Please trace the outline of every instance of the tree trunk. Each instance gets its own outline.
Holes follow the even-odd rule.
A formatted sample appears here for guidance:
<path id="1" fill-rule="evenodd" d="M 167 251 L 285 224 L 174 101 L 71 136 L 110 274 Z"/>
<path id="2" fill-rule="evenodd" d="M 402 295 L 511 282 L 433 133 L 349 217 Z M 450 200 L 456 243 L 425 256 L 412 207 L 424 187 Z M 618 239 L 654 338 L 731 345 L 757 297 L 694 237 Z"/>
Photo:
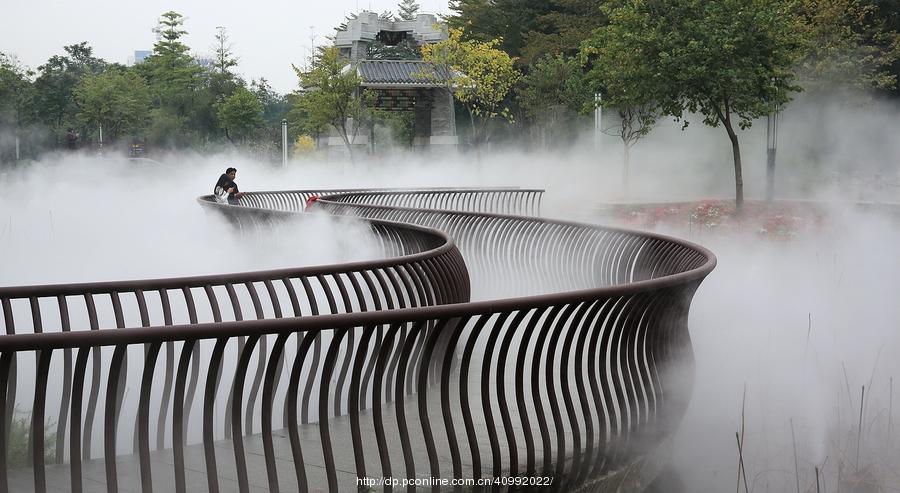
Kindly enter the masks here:
<path id="1" fill-rule="evenodd" d="M 478 148 L 478 132 L 476 127 L 475 122 L 474 114 L 471 108 L 467 106 L 468 112 L 470 117 L 471 133 L 472 134 L 471 141 L 471 146 Z"/>
<path id="2" fill-rule="evenodd" d="M 629 183 L 629 177 L 630 155 L 630 145 L 626 142 L 623 149 L 623 168 L 622 185 L 622 189 L 624 196 L 628 197 Z"/>
<path id="3" fill-rule="evenodd" d="M 741 159 L 738 137 L 731 124 L 730 119 L 723 122 L 732 145 L 733 157 L 735 176 L 735 188 L 736 210 L 739 212 L 742 208 L 744 199 L 743 192 L 743 185 Z"/>
<path id="4" fill-rule="evenodd" d="M 349 156 L 351 163 L 355 163 L 353 150 L 352 148 L 352 144 L 349 138 L 348 131 L 345 124 L 338 126 L 334 126 L 339 133 L 348 151 Z"/>
<path id="5" fill-rule="evenodd" d="M 349 138 L 345 132 L 342 132 L 342 136 L 346 147 L 348 150 L 348 152 L 351 163 L 355 163 L 354 154 L 352 144 L 349 139 Z"/>
<path id="6" fill-rule="evenodd" d="M 369 151 L 370 155 L 374 155 L 376 151 L 375 148 L 375 117 L 374 111 L 370 119 L 369 146 Z"/>

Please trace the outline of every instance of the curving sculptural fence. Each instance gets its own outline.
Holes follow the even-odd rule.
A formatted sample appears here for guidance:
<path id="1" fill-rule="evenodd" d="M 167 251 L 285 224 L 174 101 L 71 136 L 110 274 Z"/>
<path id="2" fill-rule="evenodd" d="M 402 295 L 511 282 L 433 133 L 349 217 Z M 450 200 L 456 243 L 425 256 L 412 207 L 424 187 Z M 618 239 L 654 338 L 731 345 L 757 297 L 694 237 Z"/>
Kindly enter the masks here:
<path id="1" fill-rule="evenodd" d="M 715 265 L 715 256 L 701 247 L 657 235 L 537 218 L 541 191 L 514 188 L 265 192 L 247 194 L 239 206 L 216 204 L 209 196 L 198 199 L 203 207 L 247 227 L 305 218 L 299 213 L 311 195 L 319 195 L 314 210 L 363 218 L 384 256 L 381 260 L 325 266 L 172 279 L 0 288 L 5 334 L 0 341 L 0 443 L 8 442 L 16 421 L 16 402 L 31 371 L 27 467 L 12 467 L 8 450 L 0 454 L 0 492 L 26 486 L 40 492 L 64 480 L 75 491 L 130 489 L 118 476 L 128 465 L 116 456 L 132 452 L 136 457 L 134 476 L 142 491 L 187 491 L 198 469 L 210 491 L 264 486 L 271 490 L 356 489 L 349 477 L 520 478 L 548 477 L 556 490 L 638 488 L 655 474 L 652 457 L 676 429 L 690 393 L 691 353 L 686 317 L 694 291 Z M 202 463 L 192 464 L 193 442 L 202 443 Z M 85 473 L 102 460 L 102 478 Z M 57 410 L 55 424 L 47 425 L 47 409 Z"/>

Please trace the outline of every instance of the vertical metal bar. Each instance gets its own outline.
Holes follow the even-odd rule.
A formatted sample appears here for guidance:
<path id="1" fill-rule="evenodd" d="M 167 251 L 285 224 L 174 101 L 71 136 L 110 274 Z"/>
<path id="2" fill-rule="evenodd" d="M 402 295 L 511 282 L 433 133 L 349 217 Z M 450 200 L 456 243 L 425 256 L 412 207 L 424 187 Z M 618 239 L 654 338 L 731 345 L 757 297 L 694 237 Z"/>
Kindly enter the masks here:
<path id="1" fill-rule="evenodd" d="M 298 405 L 299 383 L 304 361 L 307 354 L 317 333 L 306 333 L 298 348 L 292 367 L 286 399 L 289 413 L 287 417 L 287 425 L 297 480 L 300 491 L 308 491 L 307 480 L 301 442 L 300 443 L 297 411 Z"/>
<path id="2" fill-rule="evenodd" d="M 7 393 L 4 411 L 5 419 L 4 425 L 7 431 L 11 430 L 13 416 L 15 412 L 15 403 L 17 384 L 17 377 L 16 366 L 17 354 L 14 352 L 9 354 L 10 360 L 9 373 L 6 377 L 7 384 L 4 385 L 3 392 Z M 4 317 L 4 322 L 6 334 L 15 334 L 15 323 L 10 301 L 8 298 L 3 298 L 0 302 L 0 306 L 2 306 Z M 0 444 L 0 448 L 7 449 L 9 444 L 9 433 L 7 433 L 4 440 Z"/>
<path id="3" fill-rule="evenodd" d="M 356 466 L 357 478 L 366 478 L 366 472 L 365 455 L 361 436 L 360 425 L 360 410 L 363 407 L 360 402 L 360 397 L 363 393 L 363 389 L 360 388 L 360 379 L 365 358 L 368 351 L 369 342 L 375 330 L 374 326 L 363 327 L 359 348 L 353 363 L 348 400 L 348 412 L 350 416 L 351 432 L 351 437 L 353 445 L 354 458 Z"/>
<path id="4" fill-rule="evenodd" d="M 504 427 L 509 453 L 509 476 L 518 476 L 518 453 L 506 396 L 506 361 L 512 341 L 513 335 L 518 333 L 520 325 L 530 310 L 520 310 L 512 320 L 504 335 L 497 352 L 497 364 L 495 384 L 502 422 Z M 525 357 L 525 352 L 523 348 L 516 353 L 517 359 Z M 496 330 L 495 335 L 499 338 L 501 330 Z M 495 326 L 502 330 L 502 323 Z M 483 396 L 487 402 L 488 394 Z"/>
<path id="5" fill-rule="evenodd" d="M 447 323 L 447 319 L 439 319 L 424 344 L 424 354 L 421 360 L 418 374 L 417 385 L 419 420 L 422 427 L 422 435 L 426 445 L 429 462 L 431 477 L 437 478 L 441 477 L 440 469 L 435 441 L 431 428 L 427 402 L 428 378 L 427 366 L 432 357 L 437 339 L 445 328 Z M 433 491 L 439 491 L 440 487 L 434 484 Z"/>
<path id="6" fill-rule="evenodd" d="M 56 451 L 55 460 L 56 464 L 62 464 L 64 461 L 65 445 L 65 439 L 68 415 L 67 410 L 71 396 L 72 374 L 72 350 L 66 347 L 63 351 L 63 371 L 62 392 L 58 414 L 58 421 L 56 435 Z M 70 332 L 70 319 L 65 295 L 59 295 L 57 299 L 60 313 L 61 329 L 64 332 Z"/>
<path id="7" fill-rule="evenodd" d="M 493 314 L 479 316 L 468 336 L 460 366 L 459 383 L 459 394 L 464 424 L 471 453 L 473 477 L 477 478 L 482 477 L 481 466 L 481 462 L 476 430 L 475 430 L 469 401 L 468 388 L 468 382 L 469 366 L 474 350 L 475 344 L 481 331 Z"/>
<path id="8" fill-rule="evenodd" d="M 35 491 L 39 493 L 46 492 L 45 455 L 45 441 L 44 422 L 45 404 L 49 369 L 53 351 L 51 348 L 38 351 L 38 359 L 35 386 L 35 390 L 32 413 L 30 443 L 31 441 L 33 471 Z"/>
<path id="9" fill-rule="evenodd" d="M 75 370 L 73 384 L 73 395 L 71 407 L 70 452 L 70 483 L 73 493 L 82 493 L 82 472 L 81 468 L 82 458 L 81 450 L 82 444 L 82 428 L 81 423 L 84 382 L 88 357 L 92 349 L 83 347 L 78 350 L 76 357 Z"/>
<path id="10" fill-rule="evenodd" d="M 259 335 L 249 336 L 245 346 L 239 357 L 234 384 L 231 425 L 232 429 L 232 442 L 235 459 L 235 464 L 238 486 L 241 493 L 249 492 L 249 483 L 246 459 L 244 451 L 241 421 L 244 383 L 253 350 L 260 339 Z M 247 413 L 253 413 L 248 404 Z"/>
<path id="11" fill-rule="evenodd" d="M 375 367 L 372 404 L 375 434 L 381 463 L 383 477 L 392 477 L 391 471 L 390 456 L 387 446 L 382 411 L 383 411 L 382 394 L 385 364 L 392 347 L 396 335 L 400 328 L 400 324 L 394 324 L 388 330 L 381 345 Z M 392 490 L 389 484 L 384 486 L 386 491 Z"/>
<path id="12" fill-rule="evenodd" d="M 492 323 L 488 330 L 487 341 L 481 367 L 481 382 L 480 397 L 492 454 L 493 477 L 499 477 L 502 473 L 502 462 L 498 435 L 492 409 L 492 401 L 490 393 L 491 362 L 495 355 L 494 348 L 499 338 L 510 312 L 503 312 L 497 317 L 496 322 Z M 515 457 L 515 449 L 511 448 L 510 453 Z M 496 398 L 501 399 L 500 394 Z"/>
<path id="13" fill-rule="evenodd" d="M 349 336 L 347 339 L 347 347 L 345 348 L 343 361 L 339 375 L 335 386 L 333 406 L 333 412 L 335 416 L 340 416 L 342 413 L 343 387 L 346 380 L 352 358 L 355 339 L 355 329 L 349 329 Z M 348 290 L 341 276 L 337 274 L 332 274 L 331 277 L 338 287 L 344 307 L 344 313 L 352 313 L 353 309 Z"/>
<path id="14" fill-rule="evenodd" d="M 593 457 L 594 439 L 594 425 L 593 416 L 589 404 L 590 400 L 585 387 L 584 376 L 591 371 L 591 367 L 584 357 L 585 345 L 589 334 L 593 334 L 597 329 L 596 323 L 598 314 L 610 302 L 607 300 L 596 300 L 581 325 L 580 331 L 575 350 L 576 372 L 576 386 L 585 422 L 585 452 L 580 471 L 576 471 L 575 465 L 572 469 L 578 474 L 574 479 L 575 484 L 580 484 L 587 479 Z M 599 401 L 593 401 L 597 408 L 597 416 L 602 420 L 602 412 Z M 601 427 L 600 422 L 596 426 Z"/>
<path id="15" fill-rule="evenodd" d="M 349 330 L 336 330 L 324 359 L 323 372 L 320 380 L 319 397 L 319 427 L 329 491 L 338 491 L 338 486 L 328 419 L 327 419 L 329 399 L 329 386 L 336 362 L 339 345 Z M 340 399 L 340 395 L 336 393 L 335 400 Z"/>
<path id="16" fill-rule="evenodd" d="M 209 491 L 214 492 L 219 490 L 217 465 L 215 451 L 215 440 L 213 427 L 215 410 L 215 399 L 218 386 L 219 376 L 223 354 L 229 338 L 221 337 L 217 339 L 210 357 L 204 393 L 203 408 L 203 445 L 207 479 Z"/>
<path id="17" fill-rule="evenodd" d="M 567 314 L 558 315 L 563 306 L 554 306 L 550 314 L 544 320 L 535 343 L 534 353 L 531 376 L 531 387 L 534 397 L 536 413 L 541 434 L 543 459 L 541 475 L 550 475 L 552 466 L 552 451 L 549 430 L 544 409 L 544 398 L 541 397 L 540 362 L 543 356 L 544 346 L 547 336 L 557 319 L 564 319 Z M 549 367 L 549 363 L 544 363 Z"/>
<path id="18" fill-rule="evenodd" d="M 152 343 L 147 350 L 141 383 L 137 422 L 138 432 L 138 444 L 142 489 L 143 493 L 152 493 L 152 481 L 150 457 L 149 430 L 150 401 L 154 371 L 158 355 L 161 347 L 161 343 Z"/>
<path id="19" fill-rule="evenodd" d="M 157 422 L 157 432 L 156 449 L 159 450 L 163 449 L 165 444 L 165 437 L 166 421 L 168 414 L 169 402 L 171 395 L 174 370 L 174 341 L 170 341 L 166 343 L 166 355 L 165 374 L 163 382 L 163 388 Z M 159 292 L 165 325 L 172 325 L 172 315 L 167 290 L 161 288 Z"/>
<path id="20" fill-rule="evenodd" d="M 184 436 L 185 394 L 185 386 L 188 368 L 196 341 L 188 340 L 183 343 L 176 375 L 173 404 L 173 439 L 172 439 L 176 493 L 186 493 L 186 485 L 184 455 L 185 440 Z"/>
<path id="21" fill-rule="evenodd" d="M 267 340 L 265 336 L 261 336 L 258 341 L 259 346 L 257 367 L 254 376 L 249 393 L 247 403 L 247 411 L 245 417 L 245 434 L 249 436 L 252 432 L 253 416 L 256 400 L 262 380 L 265 365 Z M 246 281 L 245 285 L 249 291 L 256 314 L 258 320 L 264 320 L 265 316 L 259 296 L 254 284 Z"/>
<path id="22" fill-rule="evenodd" d="M 186 405 L 184 419 L 185 423 L 190 423 L 190 416 L 199 379 L 200 363 L 200 346 L 195 344 L 191 358 L 191 372 L 187 390 L 187 396 L 184 404 Z M 197 313 L 193 295 L 189 287 L 185 287 L 181 289 L 188 309 L 189 323 L 193 325 L 198 323 Z"/>
<path id="23" fill-rule="evenodd" d="M 224 436 L 227 440 L 231 438 L 231 418 L 233 395 L 233 385 L 228 386 L 228 393 L 225 410 L 225 416 L 223 424 L 224 430 Z M 230 300 L 235 321 L 242 321 L 243 319 L 241 306 L 235 290 L 233 284 L 229 283 L 225 285 L 225 287 Z M 237 351 L 239 355 L 242 351 L 246 339 L 242 336 L 238 338 Z"/>
<path id="24" fill-rule="evenodd" d="M 283 333 L 278 335 L 272 349 L 267 366 L 264 380 L 262 396 L 262 414 L 261 418 L 262 430 L 262 437 L 269 491 L 275 493 L 279 492 L 279 486 L 272 433 L 272 419 L 275 387 L 277 386 L 277 372 L 279 372 L 282 352 L 291 333 Z"/>
<path id="25" fill-rule="evenodd" d="M 106 393 L 104 413 L 104 457 L 107 489 L 109 493 L 114 493 L 118 492 L 116 457 L 116 436 L 118 417 L 117 407 L 121 400 L 119 393 L 119 378 L 121 374 L 121 367 L 126 353 L 127 345 L 119 345 L 115 347 L 110 365 Z"/>
<path id="26" fill-rule="evenodd" d="M 99 347 L 92 349 L 92 366 L 91 387 L 89 392 L 88 405 L 85 418 L 84 428 L 82 456 L 85 460 L 91 460 L 91 446 L 93 431 L 93 422 L 99 397 L 99 393 L 101 382 L 101 352 Z M 92 294 L 85 294 L 86 306 L 89 318 L 90 330 L 99 330 L 99 324 L 94 300 Z"/>
<path id="27" fill-rule="evenodd" d="M 31 439 L 27 440 L 26 465 L 33 465 L 36 480 L 35 485 L 37 489 L 38 486 L 37 478 L 38 466 L 33 461 L 35 440 L 34 427 L 34 420 L 29 421 L 29 430 L 28 434 Z M 29 301 L 32 318 L 33 333 L 38 334 L 43 332 L 41 311 L 38 298 L 30 296 Z M 40 378 L 39 366 L 40 364 L 40 353 L 38 350 L 38 358 L 36 362 L 35 374 L 36 378 Z M 43 467 L 41 464 L 41 472 L 43 475 Z M 43 428 L 43 420 L 40 427 Z M 43 437 L 40 438 L 43 442 Z"/>
<path id="28" fill-rule="evenodd" d="M 313 349 L 313 357 L 303 391 L 301 405 L 301 423 L 308 423 L 309 403 L 311 394 L 318 369 L 321 350 L 321 332 L 316 332 L 311 340 L 314 344 Z M 312 315 L 318 315 L 319 311 L 315 295 L 307 277 L 301 277 L 300 279 L 306 293 L 309 301 Z M 311 337 L 308 333 L 306 337 Z"/>

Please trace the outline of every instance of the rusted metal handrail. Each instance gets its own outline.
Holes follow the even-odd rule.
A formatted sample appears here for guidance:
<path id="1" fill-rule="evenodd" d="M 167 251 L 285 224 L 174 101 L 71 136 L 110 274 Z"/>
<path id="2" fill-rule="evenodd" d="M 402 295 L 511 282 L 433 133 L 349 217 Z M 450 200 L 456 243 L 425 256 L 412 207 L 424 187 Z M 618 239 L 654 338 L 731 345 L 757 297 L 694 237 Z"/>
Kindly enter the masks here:
<path id="1" fill-rule="evenodd" d="M 412 225 L 371 222 L 371 231 L 381 242 L 385 259 L 322 266 L 176 278 L 0 288 L 0 302 L 6 335 L 29 330 L 38 334 L 52 329 L 68 334 L 79 329 L 101 330 L 103 319 L 113 320 L 117 328 L 125 328 L 130 315 L 138 315 L 140 326 L 171 325 L 179 308 L 192 325 L 202 322 L 221 322 L 230 312 L 232 319 L 240 321 L 249 313 L 259 319 L 347 312 L 468 301 L 468 274 L 453 243 L 445 234 Z M 73 365 L 71 350 L 63 354 L 63 387 L 56 433 L 56 463 L 62 463 L 65 454 L 66 410 L 71 394 Z M 92 351 L 91 383 L 84 433 L 82 457 L 90 459 L 93 420 L 97 413 L 100 393 L 101 354 Z M 156 448 L 164 448 L 164 425 L 170 419 L 165 409 L 171 397 L 175 367 L 174 346 L 170 340 L 165 351 L 165 387 L 157 418 Z M 307 422 L 310 409 L 311 381 L 315 378 L 322 342 L 317 340 L 313 350 L 313 368 L 302 400 L 303 422 Z M 191 356 L 191 373 L 186 390 L 187 402 L 192 402 L 200 377 L 200 351 L 196 347 Z M 5 424 L 11 424 L 17 387 L 16 380 L 17 358 L 11 358 L 11 380 Z M 251 405 L 259 393 L 264 367 L 257 365 L 249 398 Z M 87 317 L 82 328 L 72 324 L 76 304 L 81 304 Z M 136 313 L 127 314 L 123 307 L 126 297 L 134 298 L 137 308 Z M 127 379 L 127 359 L 122 362 L 122 383 Z M 257 351 L 262 356 L 268 348 L 264 338 Z M 75 381 L 83 381 L 84 376 L 75 369 Z M 153 311 L 160 315 L 155 324 L 150 323 Z M 342 368 L 346 374 L 349 357 L 348 352 Z M 47 302 L 57 305 L 53 309 L 41 308 Z M 192 407 L 185 408 L 185 420 L 189 419 Z M 244 337 L 238 339 L 238 351 L 244 346 Z M 114 408 L 121 408 L 121 393 Z M 109 304 L 101 305 L 101 299 L 109 299 Z M 230 436 L 230 428 L 225 427 L 225 435 Z M 206 304 L 205 315 L 199 304 Z"/>
<path id="2" fill-rule="evenodd" d="M 374 235 L 386 238 L 386 259 L 349 265 L 115 284 L 115 288 L 96 283 L 62 287 L 0 288 L 7 332 L 15 332 L 12 300 L 29 303 L 35 331 L 0 336 L 0 408 L 7 412 L 0 424 L 0 440 L 9 432 L 16 355 L 34 354 L 37 375 L 47 375 L 54 353 L 77 351 L 74 374 L 65 372 L 59 416 L 69 413 L 73 425 L 57 439 L 68 444 L 71 488 L 80 492 L 83 461 L 91 457 L 89 423 L 82 407 L 89 355 L 106 371 L 103 424 L 107 487 L 114 492 L 118 483 L 115 456 L 121 422 L 133 423 L 142 487 L 149 492 L 160 471 L 150 458 L 151 407 L 172 418 L 155 420 L 157 437 L 169 428 L 175 455 L 173 488 L 185 491 L 186 428 L 195 399 L 189 390 L 188 371 L 206 370 L 200 417 L 207 480 L 211 491 L 220 488 L 215 441 L 230 436 L 238 487 L 247 490 L 250 472 L 244 441 L 256 416 L 261 422 L 264 464 L 269 488 L 307 489 L 314 485 L 337 489 L 339 470 L 356 470 L 356 475 L 412 477 L 427 470 L 434 477 L 553 476 L 556 489 L 603 489 L 653 476 L 648 457 L 672 434 L 686 406 L 690 380 L 678 376 L 692 361 L 686 318 L 693 292 L 715 265 L 715 257 L 702 247 L 658 235 L 523 216 L 540 203 L 536 190 L 423 190 L 317 193 L 296 191 L 225 206 L 200 197 L 200 204 L 244 225 L 294 218 L 308 195 L 318 195 L 317 210 L 369 218 Z M 201 320 L 195 313 L 186 324 L 126 327 L 121 300 L 113 303 L 117 330 L 65 328 L 58 332 L 47 331 L 36 297 L 56 297 L 60 304 L 83 293 L 190 290 L 208 288 L 212 283 L 265 285 L 231 306 L 255 310 L 258 320 Z M 47 379 L 38 379 L 32 407 L 31 442 L 34 489 L 44 490 L 44 417 L 48 390 Z M 321 292 L 308 295 L 309 310 L 292 310 L 273 287 L 283 279 L 319 279 Z M 127 356 L 142 363 L 137 408 L 120 413 Z M 470 283 L 485 296 L 509 289 L 508 284 L 526 284 L 528 296 L 468 303 Z M 287 430 L 292 469 L 280 469 L 272 430 L 279 421 Z M 327 475 L 319 485 L 305 466 L 303 454 L 321 450 Z M 155 382 L 155 370 L 163 343 L 168 347 L 167 363 L 177 361 L 177 371 Z M 261 389 L 260 401 L 244 388 L 254 358 L 259 370 L 252 386 Z M 9 488 L 6 454 L 0 454 L 0 491 Z M 214 430 L 214 417 L 225 403 L 225 430 Z M 315 441 L 300 426 L 312 418 L 318 422 Z M 223 363 L 235 347 L 235 369 L 223 375 Z M 343 458 L 334 447 L 341 442 L 351 445 L 352 459 Z M 229 382 L 229 399 L 218 399 L 220 381 Z M 426 452 L 417 454 L 411 436 L 421 436 Z M 171 387 L 175 389 L 154 400 L 153 387 Z M 349 430 L 331 418 L 349 413 Z M 328 314 L 310 308 L 324 296 Z M 103 346 L 113 348 L 112 358 L 100 358 Z M 388 421 L 396 424 L 397 436 L 386 433 Z M 402 463 L 393 462 L 391 450 L 402 452 Z M 91 396 L 101 373 L 91 376 Z M 470 208 L 475 197 L 493 197 Z M 138 300 L 141 322 L 149 319 Z M 276 316 L 265 316 L 266 301 Z M 207 354 L 205 366 L 194 354 Z M 317 404 L 307 400 L 317 390 Z"/>

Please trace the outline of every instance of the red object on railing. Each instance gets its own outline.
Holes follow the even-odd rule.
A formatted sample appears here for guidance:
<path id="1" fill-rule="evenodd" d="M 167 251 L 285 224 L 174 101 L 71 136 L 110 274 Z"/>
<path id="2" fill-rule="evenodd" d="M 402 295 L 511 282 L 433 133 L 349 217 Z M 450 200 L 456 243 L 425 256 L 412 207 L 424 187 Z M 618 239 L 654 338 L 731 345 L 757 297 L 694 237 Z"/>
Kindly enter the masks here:
<path id="1" fill-rule="evenodd" d="M 308 198 L 305 205 L 304 212 L 308 212 L 310 211 L 313 204 L 317 201 L 319 197 L 314 195 Z"/>

